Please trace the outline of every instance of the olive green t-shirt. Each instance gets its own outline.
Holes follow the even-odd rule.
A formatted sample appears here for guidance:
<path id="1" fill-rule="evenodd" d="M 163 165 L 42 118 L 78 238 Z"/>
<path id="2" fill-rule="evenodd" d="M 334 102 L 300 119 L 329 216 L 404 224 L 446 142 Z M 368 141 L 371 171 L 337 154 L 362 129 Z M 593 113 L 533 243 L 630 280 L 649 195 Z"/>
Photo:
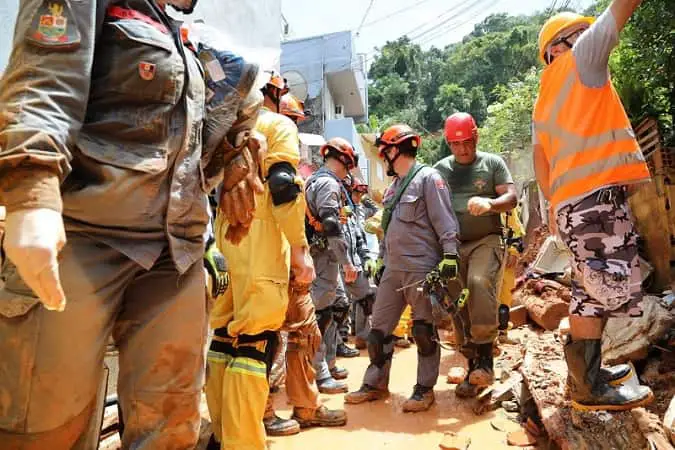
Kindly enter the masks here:
<path id="1" fill-rule="evenodd" d="M 512 177 L 503 159 L 495 154 L 478 151 L 474 163 L 467 165 L 457 163 L 452 155 L 441 160 L 434 167 L 443 176 L 451 190 L 452 204 L 459 223 L 461 241 L 470 241 L 482 238 L 490 234 L 501 234 L 500 213 L 490 213 L 480 216 L 473 216 L 468 212 L 467 205 L 470 198 L 476 196 L 491 198 L 497 198 L 496 186 L 513 183 Z"/>

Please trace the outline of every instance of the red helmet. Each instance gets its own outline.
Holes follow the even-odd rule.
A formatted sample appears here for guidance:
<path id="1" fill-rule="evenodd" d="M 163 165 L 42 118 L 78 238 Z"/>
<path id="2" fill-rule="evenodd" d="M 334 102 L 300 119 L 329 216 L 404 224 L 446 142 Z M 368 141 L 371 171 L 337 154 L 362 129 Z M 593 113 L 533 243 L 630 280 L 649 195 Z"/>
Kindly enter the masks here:
<path id="1" fill-rule="evenodd" d="M 358 177 L 352 175 L 352 179 L 351 190 L 354 192 L 366 194 L 368 193 L 369 187 L 367 183 Z"/>
<path id="2" fill-rule="evenodd" d="M 342 162 L 350 170 L 358 166 L 358 157 L 352 145 L 346 140 L 338 136 L 327 141 L 320 149 L 321 156 L 325 159 L 332 151 L 333 155 Z"/>
<path id="3" fill-rule="evenodd" d="M 445 122 L 444 131 L 444 135 L 447 143 L 456 142 L 462 142 L 471 139 L 477 139 L 478 135 L 477 126 L 475 120 L 470 114 L 462 112 L 457 112 L 448 117 Z"/>
<path id="4" fill-rule="evenodd" d="M 421 144 L 421 138 L 412 128 L 407 125 L 401 124 L 397 124 L 388 128 L 382 133 L 377 136 L 375 143 L 379 150 L 379 156 L 383 158 L 384 151 L 388 148 L 392 146 L 398 145 L 410 139 L 413 139 L 411 143 L 413 148 L 418 149 Z"/>
<path id="5" fill-rule="evenodd" d="M 305 120 L 304 103 L 297 98 L 291 94 L 287 94 L 282 96 L 280 100 L 280 104 L 279 113 L 292 118 L 296 118 L 298 122 Z"/>
<path id="6" fill-rule="evenodd" d="M 287 83 L 287 80 L 274 71 L 272 71 L 270 79 L 266 84 L 266 87 L 271 86 L 280 89 L 280 97 L 288 93 L 289 91 L 289 87 Z"/>

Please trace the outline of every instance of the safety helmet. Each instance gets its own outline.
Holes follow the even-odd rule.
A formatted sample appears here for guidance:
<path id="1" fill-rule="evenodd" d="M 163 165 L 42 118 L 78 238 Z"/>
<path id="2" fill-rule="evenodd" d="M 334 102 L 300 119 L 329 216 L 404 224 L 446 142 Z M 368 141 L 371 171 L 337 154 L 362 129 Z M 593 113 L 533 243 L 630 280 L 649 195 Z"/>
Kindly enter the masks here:
<path id="1" fill-rule="evenodd" d="M 444 136 L 447 143 L 449 144 L 453 142 L 462 142 L 471 139 L 476 139 L 478 135 L 476 123 L 474 119 L 469 113 L 461 112 L 455 112 L 446 119 L 444 127 Z"/>
<path id="2" fill-rule="evenodd" d="M 410 139 L 412 148 L 417 149 L 421 146 L 421 137 L 410 126 L 403 124 L 397 124 L 388 128 L 382 133 L 377 135 L 375 144 L 378 148 L 380 157 L 383 157 L 385 150 L 390 147 L 398 145 Z"/>
<path id="3" fill-rule="evenodd" d="M 280 104 L 279 113 L 286 116 L 290 117 L 295 118 L 299 121 L 305 120 L 304 103 L 293 95 L 289 93 L 281 97 Z"/>
<path id="4" fill-rule="evenodd" d="M 586 24 L 590 25 L 596 20 L 592 17 L 587 17 L 571 12 L 561 12 L 549 18 L 545 23 L 541 29 L 538 37 L 539 55 L 540 60 L 546 64 L 547 62 L 545 57 L 548 48 L 558 34 L 562 31 L 573 26 L 581 24 Z"/>
<path id="5" fill-rule="evenodd" d="M 274 71 L 271 72 L 270 80 L 266 83 L 265 87 L 271 86 L 280 89 L 280 97 L 286 95 L 289 91 L 289 87 L 287 83 L 287 80 L 280 75 Z"/>
<path id="6" fill-rule="evenodd" d="M 358 166 L 358 157 L 352 145 L 346 140 L 338 136 L 327 141 L 320 149 L 320 154 L 324 159 L 329 156 L 335 157 L 339 160 L 350 170 Z"/>
<path id="7" fill-rule="evenodd" d="M 367 194 L 369 189 L 369 186 L 365 181 L 358 177 L 354 176 L 352 176 L 351 190 L 354 192 L 360 193 Z"/>

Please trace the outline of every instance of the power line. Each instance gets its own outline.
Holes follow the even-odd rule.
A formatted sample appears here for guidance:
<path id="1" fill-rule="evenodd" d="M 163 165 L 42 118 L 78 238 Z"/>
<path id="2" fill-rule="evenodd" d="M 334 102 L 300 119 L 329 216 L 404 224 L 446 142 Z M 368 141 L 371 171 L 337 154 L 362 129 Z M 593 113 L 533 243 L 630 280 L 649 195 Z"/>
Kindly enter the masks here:
<path id="1" fill-rule="evenodd" d="M 367 8 L 359 26 L 356 31 L 355 35 L 358 36 L 364 24 L 364 23 L 368 16 L 373 6 L 375 0 L 370 0 L 370 2 Z"/>
<path id="2" fill-rule="evenodd" d="M 408 6 L 392 12 L 382 17 L 373 20 L 362 25 L 362 28 L 368 27 L 381 22 L 401 13 L 411 10 L 424 3 L 428 2 L 430 0 L 418 0 L 415 4 Z"/>

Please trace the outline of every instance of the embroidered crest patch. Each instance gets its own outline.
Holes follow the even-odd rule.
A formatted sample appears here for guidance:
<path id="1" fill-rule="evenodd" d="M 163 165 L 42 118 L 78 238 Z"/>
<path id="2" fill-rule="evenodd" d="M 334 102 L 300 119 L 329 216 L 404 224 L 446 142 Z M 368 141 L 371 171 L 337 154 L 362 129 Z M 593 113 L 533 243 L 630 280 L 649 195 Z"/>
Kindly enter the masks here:
<path id="1" fill-rule="evenodd" d="M 45 0 L 37 11 L 26 34 L 26 40 L 30 43 L 38 47 L 56 50 L 73 50 L 79 47 L 81 41 L 81 37 L 72 11 L 68 0 Z"/>
<path id="2" fill-rule="evenodd" d="M 139 74 L 142 79 L 146 81 L 150 81 L 154 79 L 156 71 L 156 65 L 152 63 L 141 61 L 138 66 Z"/>

